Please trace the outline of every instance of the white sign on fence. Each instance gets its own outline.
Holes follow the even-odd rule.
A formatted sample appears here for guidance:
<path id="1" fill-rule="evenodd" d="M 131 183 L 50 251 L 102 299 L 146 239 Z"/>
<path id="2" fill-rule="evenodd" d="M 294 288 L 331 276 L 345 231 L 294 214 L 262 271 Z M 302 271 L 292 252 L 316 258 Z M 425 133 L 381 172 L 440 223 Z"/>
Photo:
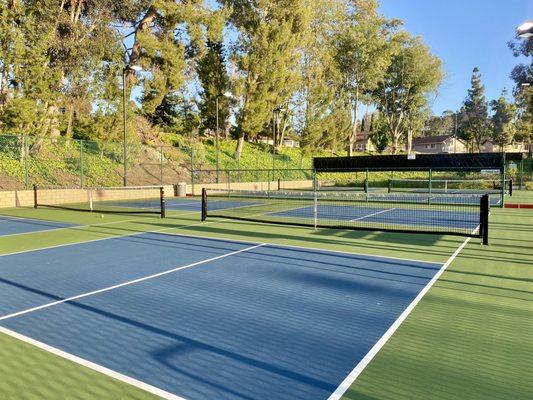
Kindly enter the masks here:
<path id="1" fill-rule="evenodd" d="M 500 170 L 498 169 L 483 169 L 482 171 L 481 169 L 481 174 L 484 175 L 490 175 L 499 174 L 500 172 Z"/>

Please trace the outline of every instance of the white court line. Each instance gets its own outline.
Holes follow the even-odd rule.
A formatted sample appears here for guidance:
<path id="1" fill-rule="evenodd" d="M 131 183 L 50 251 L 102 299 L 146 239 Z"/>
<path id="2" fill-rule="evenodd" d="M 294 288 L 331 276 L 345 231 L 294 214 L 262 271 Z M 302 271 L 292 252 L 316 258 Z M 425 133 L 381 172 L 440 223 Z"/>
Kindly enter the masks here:
<path id="1" fill-rule="evenodd" d="M 20 217 L 14 216 L 4 215 L 0 215 L 0 222 L 2 222 L 12 220 L 27 220 L 42 221 L 37 219 L 31 218 Z M 49 222 L 54 222 L 52 221 L 51 221 Z"/>
<path id="2" fill-rule="evenodd" d="M 472 238 L 468 237 L 464 241 L 455 251 L 441 268 L 419 293 L 415 298 L 370 350 L 341 383 L 337 388 L 330 396 L 327 400 L 339 400 L 357 379 L 363 371 L 400 326 L 439 278 L 459 254 L 469 241 Z"/>
<path id="3" fill-rule="evenodd" d="M 373 216 L 381 214 L 387 212 L 395 210 L 397 208 L 392 208 L 390 209 L 383 210 L 376 212 L 372 213 L 364 216 L 353 219 L 351 219 L 347 222 L 353 222 L 357 221 Z"/>
<path id="4" fill-rule="evenodd" d="M 262 243 L 257 245 L 251 246 L 246 248 L 221 255 L 186 265 L 174 268 L 154 274 L 115 285 L 89 292 L 67 298 L 28 309 L 17 312 L 0 317 L 0 321 L 1 321 L 16 317 L 48 308 L 65 303 L 102 293 L 123 287 L 135 284 L 163 276 L 182 270 L 190 268 L 207 263 L 231 256 L 244 252 L 266 245 L 266 243 Z"/>
<path id="5" fill-rule="evenodd" d="M 382 259 L 386 259 L 415 262 L 427 264 L 435 264 L 442 265 L 442 262 L 429 261 L 406 258 L 390 256 L 375 255 L 375 254 L 344 251 L 310 247 L 297 245 L 281 244 L 273 242 L 263 242 L 267 246 L 273 246 L 281 248 L 309 250 L 317 252 L 328 253 L 333 253 L 369 257 Z M 196 238 L 210 240 L 227 241 L 236 243 L 251 244 L 259 244 L 259 242 L 221 237 L 205 236 L 190 234 L 185 234 L 173 232 L 165 233 L 167 235 Z M 221 222 L 220 220 L 215 222 Z"/>
<path id="6" fill-rule="evenodd" d="M 109 236 L 101 238 L 87 240 L 69 243 L 66 243 L 38 248 L 24 250 L 13 252 L 8 253 L 0 254 L 0 258 L 1 257 L 39 251 L 44 250 L 64 247 L 87 243 L 91 243 L 110 239 L 121 238 L 135 236 L 144 234 L 149 233 L 158 233 L 167 231 L 175 229 L 181 229 L 199 225 L 204 224 L 212 224 L 218 221 L 211 221 L 209 222 L 200 222 L 192 224 L 182 225 L 178 225 L 171 227 L 162 228 L 149 231 L 142 231 L 131 233 L 126 234 Z"/>
<path id="7" fill-rule="evenodd" d="M 51 346 L 13 331 L 0 326 L 0 333 L 1 333 L 31 345 L 55 355 L 108 376 L 117 380 L 133 386 L 168 400 L 186 400 L 183 398 L 148 384 L 100 365 L 84 359 Z"/>
<path id="8" fill-rule="evenodd" d="M 80 229 L 90 227 L 94 227 L 110 225 L 138 221 L 142 221 L 149 220 L 154 218 L 154 216 L 149 217 L 130 219 L 126 220 L 114 221 L 103 223 L 92 224 L 82 225 L 76 225 L 65 227 L 52 228 L 43 230 L 17 233 L 6 235 L 0 235 L 0 237 L 10 237 L 22 235 L 36 234 L 48 232 L 51 230 L 56 231 L 70 229 Z M 19 219 L 33 220 L 41 222 L 62 223 L 67 223 L 67 222 L 44 220 L 20 218 Z M 191 211 L 186 211 L 188 212 L 177 214 L 170 215 L 176 217 L 178 216 L 189 215 L 195 212 Z"/>

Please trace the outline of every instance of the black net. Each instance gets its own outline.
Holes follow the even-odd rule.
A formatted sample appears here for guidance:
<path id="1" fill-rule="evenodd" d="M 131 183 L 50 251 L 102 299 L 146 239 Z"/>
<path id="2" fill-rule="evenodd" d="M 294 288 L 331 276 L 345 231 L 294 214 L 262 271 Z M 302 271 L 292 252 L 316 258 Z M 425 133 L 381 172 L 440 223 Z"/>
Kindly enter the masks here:
<path id="1" fill-rule="evenodd" d="M 331 228 L 432 233 L 479 237 L 483 231 L 480 226 L 482 222 L 481 204 L 482 196 L 455 194 L 439 196 L 431 196 L 415 194 L 360 193 L 341 191 L 247 191 L 205 190 L 203 194 L 203 219 L 213 217 L 269 223 Z"/>
<path id="2" fill-rule="evenodd" d="M 165 215 L 165 203 L 163 186 L 155 186 L 121 187 L 96 188 L 76 188 L 56 186 L 34 186 L 34 194 L 35 208 L 53 208 L 80 211 L 84 211 L 104 213 L 139 214 L 157 214 L 164 218 Z"/>

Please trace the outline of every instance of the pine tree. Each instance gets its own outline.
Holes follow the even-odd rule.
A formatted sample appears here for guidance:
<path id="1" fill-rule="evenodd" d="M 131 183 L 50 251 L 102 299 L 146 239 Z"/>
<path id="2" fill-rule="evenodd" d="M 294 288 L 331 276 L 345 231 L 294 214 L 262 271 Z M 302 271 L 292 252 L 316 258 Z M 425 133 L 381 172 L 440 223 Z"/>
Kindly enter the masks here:
<path id="1" fill-rule="evenodd" d="M 516 131 L 515 119 L 516 115 L 516 108 L 513 104 L 508 102 L 506 98 L 507 92 L 503 90 L 499 98 L 491 102 L 491 107 L 493 114 L 491 118 L 492 126 L 492 138 L 499 145 L 501 150 L 503 151 L 505 145 L 512 143 L 515 137 Z"/>
<path id="2" fill-rule="evenodd" d="M 481 76 L 478 68 L 474 67 L 471 80 L 471 87 L 468 91 L 468 95 L 463 104 L 463 116 L 462 131 L 467 142 L 472 150 L 480 151 L 482 140 L 490 135 L 490 122 L 488 116 L 488 106 L 485 97 L 485 89 L 481 82 Z"/>
<path id="3" fill-rule="evenodd" d="M 218 97 L 218 112 L 219 126 L 223 131 L 226 126 L 230 113 L 230 104 L 231 100 L 222 95 L 229 89 L 229 80 L 225 65 L 224 52 L 224 47 L 221 40 L 207 40 L 207 51 L 204 57 L 198 60 L 197 65 L 197 72 L 202 88 L 200 105 L 199 106 L 201 120 L 204 128 L 214 132 L 216 130 L 217 100 Z"/>

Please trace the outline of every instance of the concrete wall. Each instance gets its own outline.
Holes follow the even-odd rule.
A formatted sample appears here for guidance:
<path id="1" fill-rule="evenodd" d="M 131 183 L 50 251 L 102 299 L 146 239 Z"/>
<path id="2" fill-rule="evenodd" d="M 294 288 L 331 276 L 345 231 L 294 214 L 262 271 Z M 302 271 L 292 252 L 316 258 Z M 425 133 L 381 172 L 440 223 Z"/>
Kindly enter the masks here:
<path id="1" fill-rule="evenodd" d="M 231 190 L 250 190 L 255 191 L 278 190 L 278 181 L 263 181 L 261 182 L 231 182 Z M 209 183 L 207 184 L 195 184 L 193 189 L 192 185 L 187 185 L 187 193 L 190 195 L 194 195 L 198 196 L 201 195 L 202 188 L 228 190 L 228 183 Z M 311 189 L 313 184 L 312 180 L 303 180 L 299 181 L 281 181 L 281 189 L 287 188 L 296 189 Z"/>
<path id="2" fill-rule="evenodd" d="M 89 202 L 89 193 L 87 189 L 74 189 L 56 189 L 40 190 L 38 201 L 40 203 L 58 204 L 77 203 Z M 139 188 L 127 191 L 110 189 L 103 191 L 94 190 L 92 194 L 93 201 L 140 199 L 154 196 L 154 190 L 149 188 Z M 33 190 L 18 190 L 16 191 L 0 191 L 0 208 L 29 207 L 34 207 L 34 194 Z M 278 182 L 274 181 L 267 182 L 255 182 L 231 183 L 231 190 L 271 190 L 278 190 Z M 194 184 L 194 192 L 191 184 L 187 184 L 187 195 L 201 195 L 202 188 L 213 189 L 227 189 L 227 183 L 212 184 Z M 282 188 L 301 189 L 308 189 L 312 188 L 312 180 L 304 180 L 302 181 L 282 181 Z M 174 196 L 174 187 L 171 185 L 164 185 L 165 197 L 170 198 Z"/>

